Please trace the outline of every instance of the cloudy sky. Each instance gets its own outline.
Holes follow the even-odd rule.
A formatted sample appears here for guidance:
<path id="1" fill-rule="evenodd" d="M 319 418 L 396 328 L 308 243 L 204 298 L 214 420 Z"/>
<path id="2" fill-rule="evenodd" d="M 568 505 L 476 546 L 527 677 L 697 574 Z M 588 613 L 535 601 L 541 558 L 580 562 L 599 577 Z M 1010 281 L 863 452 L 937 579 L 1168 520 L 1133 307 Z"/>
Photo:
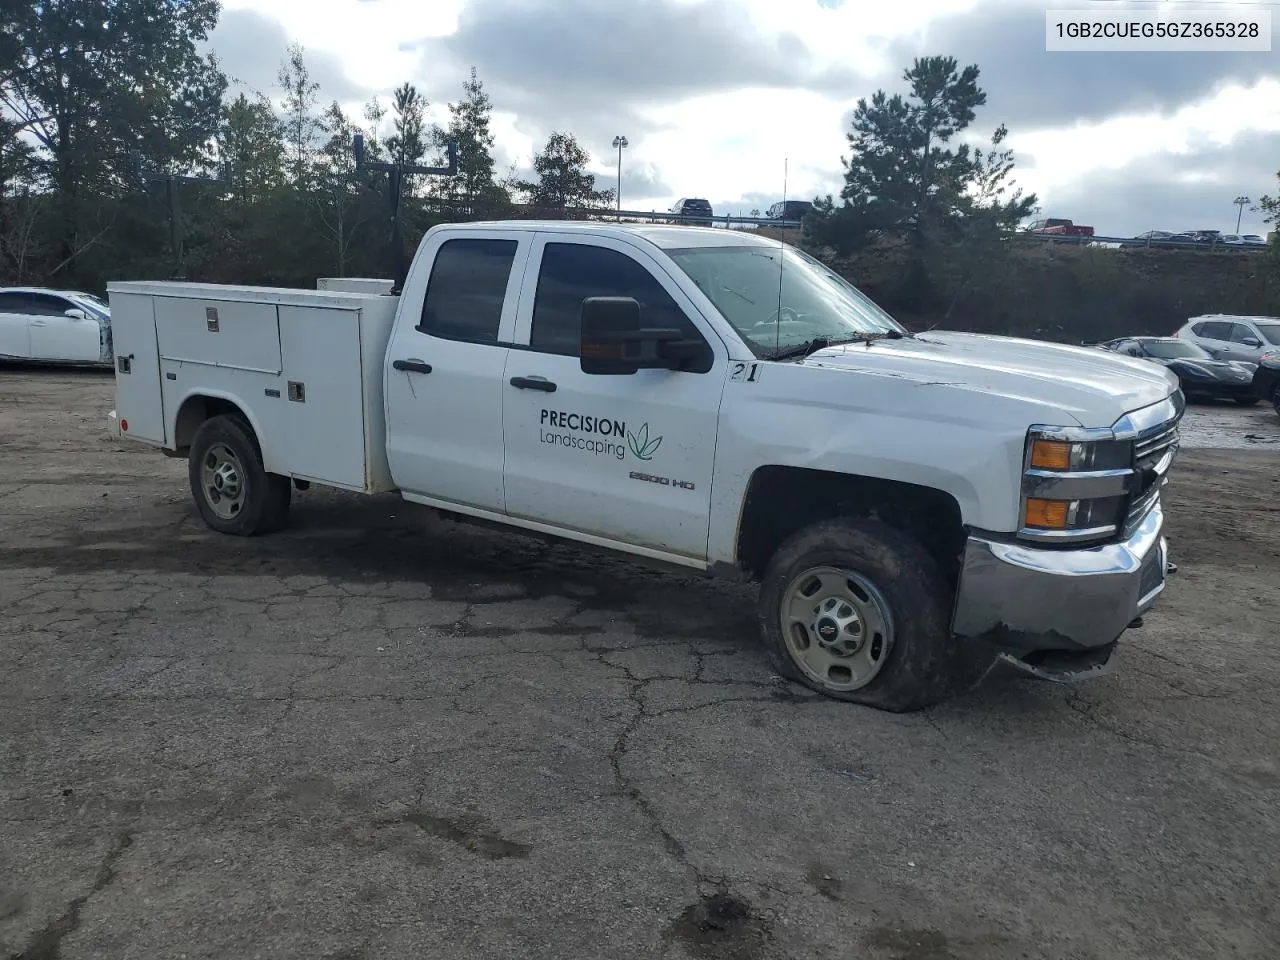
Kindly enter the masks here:
<path id="1" fill-rule="evenodd" d="M 1152 10 L 1155 4 L 1114 0 L 595 0 L 224 0 L 224 15 L 210 42 L 238 89 L 278 95 L 274 78 L 289 42 L 300 42 L 325 102 L 336 99 L 353 113 L 407 79 L 428 97 L 439 120 L 473 64 L 493 99 L 498 168 L 527 167 L 532 154 L 553 130 L 571 131 L 591 154 L 603 184 L 612 187 L 616 173 L 615 133 L 629 137 L 621 169 L 624 208 L 664 209 L 679 196 L 706 197 L 718 213 L 745 213 L 782 197 L 802 197 L 838 192 L 849 115 L 859 99 L 879 90 L 903 92 L 902 72 L 916 55 L 948 54 L 978 66 L 988 98 L 970 130 L 983 140 L 1002 122 L 1008 125 L 1021 185 L 1039 194 L 1042 216 L 1070 217 L 1104 235 L 1126 236 L 1151 229 L 1235 228 L 1234 197 L 1277 193 L 1280 138 L 1280 0 L 1242 0 L 1239 10 L 1272 12 L 1271 53 L 1052 53 L 1045 50 L 1045 9 Z M 1159 8 L 1213 9 L 1228 18 L 1235 5 L 1223 0 L 1163 0 Z M 1268 227 L 1246 207 L 1241 232 L 1264 233 Z"/>

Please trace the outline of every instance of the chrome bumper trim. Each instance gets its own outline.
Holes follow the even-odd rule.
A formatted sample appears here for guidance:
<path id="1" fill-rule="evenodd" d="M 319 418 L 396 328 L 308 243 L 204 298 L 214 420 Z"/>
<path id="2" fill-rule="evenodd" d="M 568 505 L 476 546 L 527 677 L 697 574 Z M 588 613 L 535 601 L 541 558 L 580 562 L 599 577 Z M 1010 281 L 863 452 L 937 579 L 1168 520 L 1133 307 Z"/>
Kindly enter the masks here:
<path id="1" fill-rule="evenodd" d="M 952 623 L 953 634 L 961 638 L 988 641 L 1016 656 L 1039 651 L 1084 651 L 1113 643 L 1131 622 L 1149 609 L 1163 590 L 1168 564 L 1162 507 L 1158 501 L 1126 541 L 1091 548 L 1055 550 L 970 537 L 966 546 Z"/>

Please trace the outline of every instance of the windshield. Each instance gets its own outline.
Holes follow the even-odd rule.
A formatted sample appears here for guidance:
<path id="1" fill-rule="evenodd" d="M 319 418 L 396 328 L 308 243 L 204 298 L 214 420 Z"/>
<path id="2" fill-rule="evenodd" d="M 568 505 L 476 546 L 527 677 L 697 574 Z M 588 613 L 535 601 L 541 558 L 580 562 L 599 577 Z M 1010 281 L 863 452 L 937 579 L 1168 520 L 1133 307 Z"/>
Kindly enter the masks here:
<path id="1" fill-rule="evenodd" d="M 91 294 L 77 292 L 71 299 L 85 307 L 91 312 L 99 316 L 104 318 L 110 314 L 110 309 L 108 304 L 97 297 Z"/>
<path id="2" fill-rule="evenodd" d="M 1264 323 L 1258 322 L 1256 325 L 1263 338 L 1270 344 L 1280 346 L 1280 323 Z"/>
<path id="3" fill-rule="evenodd" d="M 1149 355 L 1163 359 L 1191 358 L 1198 359 L 1212 359 L 1212 354 L 1195 344 L 1187 342 L 1159 341 L 1145 341 L 1144 346 Z"/>
<path id="4" fill-rule="evenodd" d="M 843 341 L 868 335 L 905 334 L 905 328 L 843 278 L 813 258 L 791 247 L 737 246 L 670 249 L 668 254 L 720 311 L 757 356 L 763 357 L 819 339 Z"/>

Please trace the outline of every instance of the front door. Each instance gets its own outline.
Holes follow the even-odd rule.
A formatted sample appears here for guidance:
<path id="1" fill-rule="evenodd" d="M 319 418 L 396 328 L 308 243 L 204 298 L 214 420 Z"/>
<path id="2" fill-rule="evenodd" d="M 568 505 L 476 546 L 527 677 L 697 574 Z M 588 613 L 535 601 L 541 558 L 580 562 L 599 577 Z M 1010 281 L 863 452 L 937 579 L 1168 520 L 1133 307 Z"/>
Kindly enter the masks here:
<path id="1" fill-rule="evenodd" d="M 517 321 L 516 343 L 507 358 L 503 405 L 506 452 L 505 483 L 509 515 L 697 560 L 705 559 L 718 414 L 728 356 L 724 346 L 657 261 L 637 246 L 604 237 L 539 234 L 531 253 Z M 640 302 L 642 327 L 680 327 L 687 337 L 703 340 L 706 356 L 686 370 L 641 370 L 629 375 L 594 375 L 581 372 L 578 358 L 582 300 L 594 296 L 632 296 Z"/>
<path id="2" fill-rule="evenodd" d="M 30 326 L 30 354 L 33 359 L 67 362 L 98 362 L 101 358 L 101 325 L 83 307 L 71 301 L 49 294 L 32 294 L 32 311 Z M 78 310 L 84 316 L 73 318 L 66 315 L 67 310 Z"/>
<path id="3" fill-rule="evenodd" d="M 523 267 L 533 233 L 495 230 L 434 240 L 424 247 L 407 278 L 394 332 L 388 347 L 385 386 L 388 458 L 394 481 L 408 499 L 499 513 L 504 510 L 502 405 L 505 385 L 503 375 L 512 334 Z"/>
<path id="4" fill-rule="evenodd" d="M 1233 322 L 1231 328 L 1231 340 L 1228 353 L 1223 359 L 1258 363 L 1263 352 L 1262 340 L 1257 331 L 1247 324 L 1239 322 Z M 1254 343 L 1245 343 L 1246 339 Z"/>

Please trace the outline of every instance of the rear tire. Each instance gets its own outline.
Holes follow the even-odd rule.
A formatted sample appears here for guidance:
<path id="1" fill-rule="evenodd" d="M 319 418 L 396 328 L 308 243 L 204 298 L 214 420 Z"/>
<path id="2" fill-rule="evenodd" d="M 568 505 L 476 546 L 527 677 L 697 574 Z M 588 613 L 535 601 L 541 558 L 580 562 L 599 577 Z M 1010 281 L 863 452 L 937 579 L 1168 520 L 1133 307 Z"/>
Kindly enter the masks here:
<path id="1" fill-rule="evenodd" d="M 287 520 L 291 497 L 291 484 L 289 478 L 265 471 L 260 449 L 252 430 L 241 417 L 221 415 L 205 421 L 197 430 L 191 445 L 189 457 L 189 478 L 193 499 L 205 523 L 217 532 L 239 536 L 251 536 L 279 529 Z"/>
<path id="2" fill-rule="evenodd" d="M 915 540 L 879 520 L 843 518 L 818 522 L 799 531 L 778 547 L 762 578 L 759 613 L 764 644 L 777 673 L 830 697 L 893 712 L 915 711 L 967 690 L 982 679 L 994 663 L 994 653 L 953 639 L 949 630 L 953 592 L 935 561 Z"/>

